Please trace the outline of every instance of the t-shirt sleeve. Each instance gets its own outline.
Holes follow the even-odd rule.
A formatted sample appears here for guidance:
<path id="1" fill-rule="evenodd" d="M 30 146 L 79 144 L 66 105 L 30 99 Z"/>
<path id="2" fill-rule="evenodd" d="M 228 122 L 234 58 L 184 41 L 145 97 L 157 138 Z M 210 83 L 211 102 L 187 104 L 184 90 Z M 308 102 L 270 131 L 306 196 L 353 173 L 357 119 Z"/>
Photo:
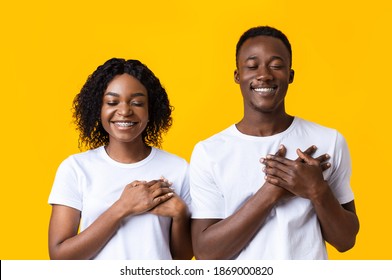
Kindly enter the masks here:
<path id="1" fill-rule="evenodd" d="M 195 147 L 192 154 L 190 165 L 190 192 L 192 200 L 191 208 L 192 214 L 192 218 L 197 219 L 205 218 L 210 219 L 221 219 L 225 218 L 225 203 L 223 195 L 214 181 L 213 170 L 213 163 L 208 156 L 208 154 L 202 144 L 198 143 Z"/>
<path id="2" fill-rule="evenodd" d="M 338 201 L 342 204 L 348 203 L 354 199 L 354 195 L 351 188 L 350 181 L 352 172 L 351 161 L 350 155 L 347 143 L 343 136 L 338 132 L 337 133 L 334 157 L 332 157 L 332 172 L 328 182 L 334 194 Z"/>
<path id="3" fill-rule="evenodd" d="M 52 205 L 55 204 L 63 205 L 71 207 L 81 211 L 82 209 L 82 195 L 79 189 L 78 178 L 76 169 L 76 165 L 71 157 L 69 157 L 61 163 L 57 170 L 51 192 L 49 196 L 48 203 Z"/>
<path id="4" fill-rule="evenodd" d="M 189 177 L 189 165 L 186 163 L 184 166 L 185 171 L 184 172 L 183 171 L 184 175 L 182 182 L 181 190 L 179 195 L 188 206 L 189 207 L 191 207 L 191 198 L 190 194 Z"/>

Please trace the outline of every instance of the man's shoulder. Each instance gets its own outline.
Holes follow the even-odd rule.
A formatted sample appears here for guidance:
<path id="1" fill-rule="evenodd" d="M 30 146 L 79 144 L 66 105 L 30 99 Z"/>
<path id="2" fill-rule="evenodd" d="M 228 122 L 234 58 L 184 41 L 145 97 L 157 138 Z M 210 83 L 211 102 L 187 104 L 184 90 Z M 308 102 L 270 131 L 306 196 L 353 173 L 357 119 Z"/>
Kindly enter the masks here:
<path id="1" fill-rule="evenodd" d="M 234 131 L 235 130 L 234 127 L 235 125 L 234 124 L 202 140 L 198 142 L 198 145 L 213 145 L 222 143 L 227 141 L 233 138 L 235 134 Z"/>
<path id="2" fill-rule="evenodd" d="M 220 153 L 227 150 L 231 143 L 233 143 L 235 136 L 235 126 L 234 124 L 196 143 L 192 152 L 192 158 L 196 155 L 204 155 L 209 157 Z"/>
<path id="3" fill-rule="evenodd" d="M 346 145 L 346 140 L 342 133 L 337 130 L 336 128 L 332 128 L 326 125 L 324 125 L 314 122 L 298 118 L 297 119 L 296 127 L 292 134 L 299 136 L 302 140 L 305 137 L 315 143 L 311 144 L 323 143 L 334 146 L 339 147 Z M 321 144 L 316 144 L 319 145 Z"/>
<path id="4" fill-rule="evenodd" d="M 337 132 L 337 130 L 335 129 L 321 124 L 308 120 L 297 117 L 296 118 L 296 127 L 299 129 L 310 130 L 314 130 L 312 131 L 316 132 L 331 134 L 336 134 Z"/>

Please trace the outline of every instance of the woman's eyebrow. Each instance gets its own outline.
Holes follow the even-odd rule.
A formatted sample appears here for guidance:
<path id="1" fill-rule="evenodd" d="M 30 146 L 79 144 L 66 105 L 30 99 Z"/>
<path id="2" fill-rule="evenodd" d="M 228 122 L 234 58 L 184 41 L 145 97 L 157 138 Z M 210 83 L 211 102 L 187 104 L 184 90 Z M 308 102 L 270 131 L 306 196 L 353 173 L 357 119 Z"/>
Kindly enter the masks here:
<path id="1" fill-rule="evenodd" d="M 107 92 L 103 95 L 105 96 L 109 95 L 110 96 L 118 97 L 121 96 L 117 93 L 113 92 Z"/>
<path id="2" fill-rule="evenodd" d="M 109 96 L 120 97 L 120 94 L 113 92 L 107 92 L 103 95 L 105 96 Z M 138 93 L 133 93 L 132 92 L 131 97 L 146 96 L 147 95 L 141 92 L 136 92 Z"/>

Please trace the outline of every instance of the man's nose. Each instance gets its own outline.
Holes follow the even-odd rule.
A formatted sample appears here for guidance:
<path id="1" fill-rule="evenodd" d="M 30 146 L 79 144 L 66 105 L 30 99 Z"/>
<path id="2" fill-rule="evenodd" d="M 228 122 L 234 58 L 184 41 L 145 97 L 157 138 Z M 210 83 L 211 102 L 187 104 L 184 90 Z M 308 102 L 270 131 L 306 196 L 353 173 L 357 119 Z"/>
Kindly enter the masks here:
<path id="1" fill-rule="evenodd" d="M 263 80 L 261 81 L 268 80 L 272 80 L 273 78 L 272 74 L 269 68 L 267 67 L 259 67 L 257 74 L 257 80 Z"/>

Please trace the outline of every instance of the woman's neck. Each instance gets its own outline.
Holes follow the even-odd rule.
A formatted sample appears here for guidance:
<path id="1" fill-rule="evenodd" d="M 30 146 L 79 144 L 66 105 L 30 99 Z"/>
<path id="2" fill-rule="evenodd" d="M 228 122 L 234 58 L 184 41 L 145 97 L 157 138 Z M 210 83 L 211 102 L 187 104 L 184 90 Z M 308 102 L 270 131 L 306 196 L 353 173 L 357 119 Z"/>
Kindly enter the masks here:
<path id="1" fill-rule="evenodd" d="M 135 163 L 140 161 L 144 159 L 149 155 L 151 151 L 151 147 L 147 145 L 142 141 L 136 143 L 110 142 L 105 148 L 106 152 L 109 156 L 109 157 L 118 162 L 123 163 Z"/>

